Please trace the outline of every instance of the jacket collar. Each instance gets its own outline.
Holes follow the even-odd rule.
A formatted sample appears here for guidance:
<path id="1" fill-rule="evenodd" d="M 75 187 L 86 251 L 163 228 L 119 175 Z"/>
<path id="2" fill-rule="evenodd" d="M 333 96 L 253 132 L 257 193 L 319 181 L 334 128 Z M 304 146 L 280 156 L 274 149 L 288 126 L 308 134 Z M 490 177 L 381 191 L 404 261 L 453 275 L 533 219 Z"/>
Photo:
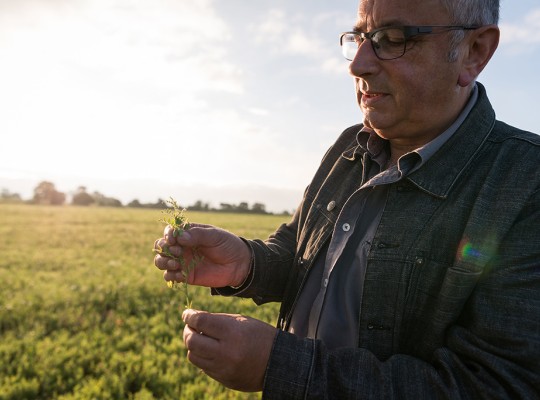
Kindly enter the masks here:
<path id="1" fill-rule="evenodd" d="M 495 123 L 495 113 L 490 103 L 483 85 L 477 82 L 478 92 L 478 100 L 463 123 L 446 143 L 420 168 L 405 178 L 422 190 L 440 198 L 446 198 L 455 183 L 487 139 Z M 341 154 L 346 159 L 352 161 L 365 152 L 364 147 L 357 143 Z"/>
<path id="2" fill-rule="evenodd" d="M 407 179 L 421 189 L 437 197 L 446 198 L 457 180 L 460 177 L 482 147 L 483 143 L 487 140 L 495 124 L 495 113 L 490 103 L 483 85 L 478 82 L 478 100 L 468 116 L 452 137 L 419 169 L 410 175 Z"/>

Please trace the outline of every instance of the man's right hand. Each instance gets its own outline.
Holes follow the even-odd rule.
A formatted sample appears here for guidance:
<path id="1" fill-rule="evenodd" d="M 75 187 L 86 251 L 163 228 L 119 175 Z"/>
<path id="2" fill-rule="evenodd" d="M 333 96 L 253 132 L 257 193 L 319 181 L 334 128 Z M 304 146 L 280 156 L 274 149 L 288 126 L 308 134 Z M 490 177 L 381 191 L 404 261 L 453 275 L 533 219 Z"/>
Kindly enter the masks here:
<path id="1" fill-rule="evenodd" d="M 168 281 L 184 281 L 181 263 L 159 251 L 164 248 L 176 257 L 183 255 L 186 267 L 190 263 L 195 249 L 199 256 L 204 258 L 191 270 L 187 279 L 189 284 L 211 287 L 238 286 L 244 282 L 249 273 L 251 254 L 251 250 L 247 244 L 234 234 L 213 226 L 198 224 L 190 224 L 190 228 L 178 236 L 173 235 L 173 229 L 170 225 L 165 228 L 163 237 L 155 241 L 154 248 L 157 253 L 154 259 L 155 266 L 164 272 L 164 278 Z"/>

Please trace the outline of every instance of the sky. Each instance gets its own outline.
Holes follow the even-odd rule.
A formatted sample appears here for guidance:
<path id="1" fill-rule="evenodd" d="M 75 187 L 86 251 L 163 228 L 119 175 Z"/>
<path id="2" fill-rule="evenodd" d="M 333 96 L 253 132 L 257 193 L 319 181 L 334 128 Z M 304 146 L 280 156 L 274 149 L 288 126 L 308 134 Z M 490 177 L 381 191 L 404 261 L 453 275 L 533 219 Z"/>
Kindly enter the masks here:
<path id="1" fill-rule="evenodd" d="M 263 203 L 271 212 L 294 210 L 326 150 L 346 127 L 363 121 L 355 100 L 353 82 L 339 48 L 339 33 L 349 30 L 355 22 L 357 1 L 223 0 L 0 0 L 0 187 L 29 200 L 39 181 L 52 181 L 58 190 L 70 195 L 80 186 L 120 200 L 125 204 L 135 199 L 143 203 L 174 197 L 185 207 L 199 200 L 218 208 L 220 203 Z M 478 80 L 485 85 L 499 119 L 523 129 L 540 133 L 538 66 L 540 62 L 540 4 L 537 0 L 501 1 L 501 41 L 496 54 Z"/>

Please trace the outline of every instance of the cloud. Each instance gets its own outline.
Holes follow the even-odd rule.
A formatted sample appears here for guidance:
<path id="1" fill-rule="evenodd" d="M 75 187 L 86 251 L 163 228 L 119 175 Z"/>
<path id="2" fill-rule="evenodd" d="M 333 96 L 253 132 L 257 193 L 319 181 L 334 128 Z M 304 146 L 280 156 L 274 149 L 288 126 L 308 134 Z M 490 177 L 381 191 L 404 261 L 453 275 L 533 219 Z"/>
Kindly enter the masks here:
<path id="1" fill-rule="evenodd" d="M 296 160 L 301 135 L 296 132 L 309 130 L 302 116 L 312 113 L 305 98 L 291 90 L 291 103 L 274 96 L 273 91 L 307 76 L 316 76 L 322 71 L 344 75 L 335 37 L 320 29 L 331 21 L 337 26 L 338 17 L 320 14 L 312 19 L 300 14 L 287 14 L 277 9 L 252 19 L 258 25 L 250 37 L 265 49 L 255 60 L 258 74 L 246 73 L 231 56 L 243 50 L 236 34 L 246 28 L 216 13 L 212 1 L 144 0 L 25 0 L 0 9 L 0 96 L 2 144 L 0 148 L 0 171 L 58 177 L 63 176 L 93 179 L 157 179 L 178 184 L 256 184 L 295 188 L 303 185 L 317 165 L 323 151 L 312 137 L 303 150 L 303 161 L 292 168 L 286 160 Z M 273 78 L 282 71 L 286 77 L 280 81 Z M 302 58 L 300 63 L 290 62 L 295 57 Z M 312 67 L 312 75 L 303 73 Z M 259 79 L 266 74 L 271 79 Z"/>
<path id="2" fill-rule="evenodd" d="M 503 48 L 514 53 L 531 52 L 540 45 L 540 8 L 530 10 L 524 17 L 523 20 L 516 23 L 507 23 L 503 22 L 500 24 L 501 34 L 500 43 Z"/>
<path id="3" fill-rule="evenodd" d="M 246 110 L 250 113 L 256 116 L 268 116 L 270 113 L 270 111 L 266 109 L 254 107 L 250 107 Z"/>
<path id="4" fill-rule="evenodd" d="M 243 71 L 228 58 L 228 44 L 232 40 L 229 26 L 214 10 L 210 1 L 189 2 L 170 0 L 143 1 L 121 0 L 108 1 L 80 0 L 70 2 L 30 1 L 15 2 L 0 15 L 0 64 L 3 72 L 0 76 L 0 105 L 4 115 L 0 122 L 3 141 L 0 151 L 0 167 L 99 177 L 114 175 L 128 177 L 134 174 L 151 177 L 155 172 L 148 165 L 159 167 L 164 156 L 159 149 L 175 154 L 172 146 L 193 143 L 195 149 L 204 149 L 219 132 L 205 130 L 205 123 L 208 119 L 236 124 L 238 119 L 212 111 L 220 104 L 209 104 L 209 99 L 220 93 L 243 93 Z M 21 137 L 32 146 L 22 146 Z"/>
<path id="5" fill-rule="evenodd" d="M 80 0 L 68 6 L 47 2 L 35 2 L 31 8 L 22 7 L 1 20 L 0 32 L 4 31 L 9 38 L 2 43 L 0 58 L 4 67 L 15 69 L 26 68 L 30 76 L 52 73 L 57 79 L 56 71 L 64 70 L 70 74 L 84 74 L 86 79 L 95 80 L 97 85 L 101 82 L 111 90 L 123 91 L 127 87 L 144 89 L 149 87 L 160 90 L 162 94 L 180 91 L 191 94 L 199 91 L 214 90 L 242 93 L 241 70 L 226 58 L 226 43 L 231 40 L 229 27 L 213 10 L 209 1 L 183 2 L 168 0 L 159 0 L 151 2 L 119 0 L 113 1 L 100 1 Z"/>
<path id="6" fill-rule="evenodd" d="M 301 57 L 313 61 L 322 67 L 322 71 L 334 74 L 343 74 L 343 69 L 336 66 L 336 61 L 331 60 L 339 60 L 340 55 L 336 37 L 327 35 L 328 26 L 336 25 L 336 32 L 345 29 L 342 25 L 347 18 L 341 13 L 321 13 L 307 20 L 303 15 L 287 13 L 280 9 L 272 9 L 258 21 L 251 25 L 252 38 L 258 45 L 264 45 L 275 55 L 279 55 L 283 57 Z"/>
<path id="7" fill-rule="evenodd" d="M 342 58 L 331 57 L 323 61 L 322 66 L 323 71 L 326 71 L 339 76 L 347 74 L 349 63 L 345 59 L 341 57 Z"/>
<path id="8" fill-rule="evenodd" d="M 288 30 L 286 19 L 286 14 L 284 10 L 274 9 L 269 11 L 266 17 L 261 22 L 256 25 L 256 30 L 254 30 L 254 37 L 257 42 L 262 43 L 278 43 L 286 34 Z"/>

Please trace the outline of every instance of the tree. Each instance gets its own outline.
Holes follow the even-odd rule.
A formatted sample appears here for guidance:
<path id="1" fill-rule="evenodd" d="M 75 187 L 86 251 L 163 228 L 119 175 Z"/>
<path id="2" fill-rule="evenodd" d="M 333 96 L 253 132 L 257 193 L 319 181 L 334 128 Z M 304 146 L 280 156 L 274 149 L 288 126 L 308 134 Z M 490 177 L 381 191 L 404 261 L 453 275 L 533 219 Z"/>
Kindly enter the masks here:
<path id="1" fill-rule="evenodd" d="M 50 205 L 60 205 L 64 204 L 66 198 L 65 194 L 56 190 L 55 185 L 51 182 L 47 181 L 43 181 L 38 184 L 34 190 L 34 194 L 33 201 L 35 204 Z"/>
<path id="2" fill-rule="evenodd" d="M 210 208 L 209 203 L 205 203 L 200 200 L 197 200 L 193 205 L 189 206 L 188 205 L 188 210 L 197 211 L 209 211 Z"/>
<path id="3" fill-rule="evenodd" d="M 234 206 L 228 203 L 220 203 L 220 207 L 221 211 L 228 212 L 230 212 L 234 211 Z"/>
<path id="4" fill-rule="evenodd" d="M 100 206 L 113 207 L 121 207 L 122 205 L 121 201 L 117 199 L 110 197 L 108 197 L 104 195 L 97 191 L 94 191 L 93 195 L 92 196 L 96 204 L 96 205 Z"/>
<path id="5" fill-rule="evenodd" d="M 241 202 L 237 207 L 237 211 L 242 213 L 250 211 L 249 210 L 249 206 L 247 202 Z"/>
<path id="6" fill-rule="evenodd" d="M 12 193 L 7 189 L 3 188 L 1 193 L 0 200 L 1 202 L 8 203 L 18 203 L 22 202 L 22 199 L 20 195 L 16 193 Z"/>
<path id="7" fill-rule="evenodd" d="M 135 199 L 133 200 L 126 205 L 129 207 L 139 208 L 143 206 L 142 205 L 138 199 Z"/>
<path id="8" fill-rule="evenodd" d="M 94 199 L 91 195 L 87 193 L 86 188 L 85 186 L 79 186 L 73 196 L 72 200 L 72 204 L 75 205 L 84 206 L 88 206 L 96 202 Z"/>
<path id="9" fill-rule="evenodd" d="M 261 214 L 265 214 L 267 213 L 265 207 L 265 205 L 261 203 L 254 203 L 251 208 L 252 212 Z"/>

